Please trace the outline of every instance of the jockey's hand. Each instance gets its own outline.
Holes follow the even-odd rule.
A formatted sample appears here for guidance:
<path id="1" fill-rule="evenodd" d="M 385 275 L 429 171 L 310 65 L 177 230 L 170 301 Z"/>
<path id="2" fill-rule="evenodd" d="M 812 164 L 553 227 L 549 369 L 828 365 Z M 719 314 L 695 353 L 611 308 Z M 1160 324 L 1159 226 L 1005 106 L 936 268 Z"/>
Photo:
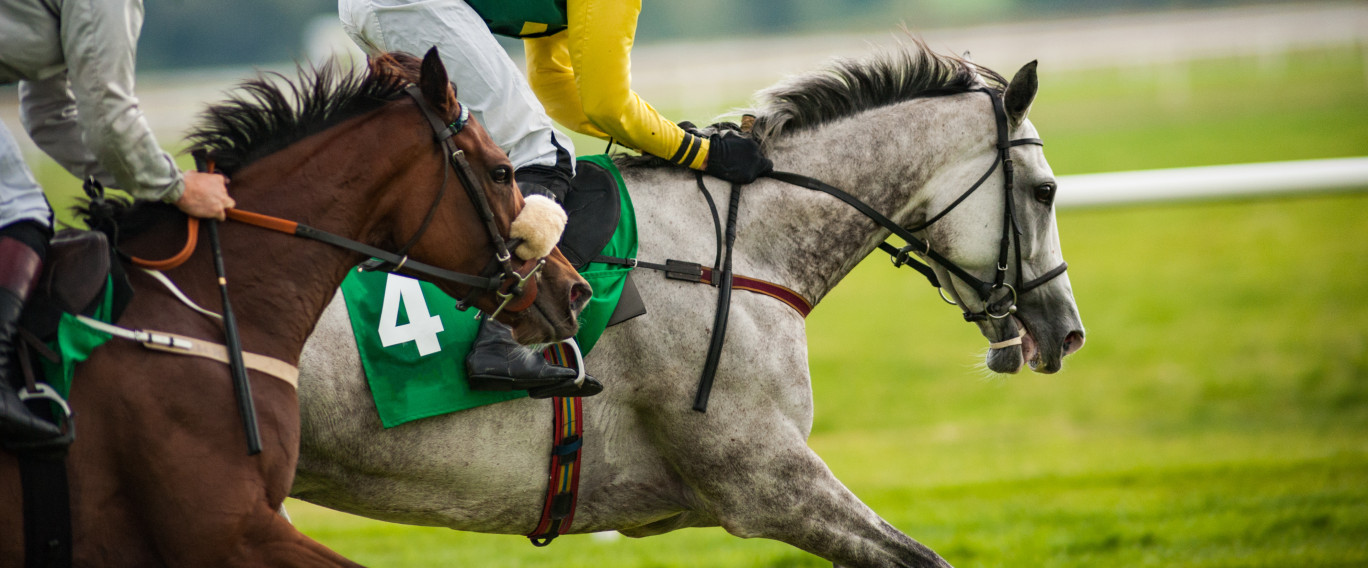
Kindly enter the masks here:
<path id="1" fill-rule="evenodd" d="M 754 140 L 731 130 L 709 135 L 709 152 L 705 162 L 704 170 L 709 174 L 736 184 L 749 184 L 760 176 L 773 170 L 772 161 L 762 155 L 760 147 Z"/>
<path id="2" fill-rule="evenodd" d="M 175 204 L 179 209 L 189 215 L 202 218 L 225 219 L 225 209 L 235 207 L 235 202 L 227 193 L 227 179 L 223 175 L 189 170 L 184 173 L 184 193 Z"/>

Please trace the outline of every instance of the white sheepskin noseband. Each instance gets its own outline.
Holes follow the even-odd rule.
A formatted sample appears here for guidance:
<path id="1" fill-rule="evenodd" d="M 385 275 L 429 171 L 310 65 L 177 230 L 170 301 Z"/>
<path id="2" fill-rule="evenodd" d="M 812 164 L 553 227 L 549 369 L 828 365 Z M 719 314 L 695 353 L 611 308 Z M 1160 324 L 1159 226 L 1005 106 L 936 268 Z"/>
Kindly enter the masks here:
<path id="1" fill-rule="evenodd" d="M 526 198 L 523 208 L 512 224 L 510 230 L 511 239 L 523 239 L 514 252 L 522 259 L 529 260 L 548 256 L 559 241 L 567 221 L 567 216 L 563 209 L 551 198 L 541 195 L 533 195 Z"/>

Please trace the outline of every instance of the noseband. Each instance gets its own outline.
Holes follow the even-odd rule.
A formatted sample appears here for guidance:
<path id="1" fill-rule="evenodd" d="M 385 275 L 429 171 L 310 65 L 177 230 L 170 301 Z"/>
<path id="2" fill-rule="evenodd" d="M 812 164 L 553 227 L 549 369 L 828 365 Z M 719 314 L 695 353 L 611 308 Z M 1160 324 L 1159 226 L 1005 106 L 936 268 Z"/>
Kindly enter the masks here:
<path id="1" fill-rule="evenodd" d="M 1008 119 L 1003 98 L 985 88 L 976 90 L 988 95 L 992 102 L 995 116 L 997 155 L 987 171 L 966 191 L 947 207 L 917 226 L 906 229 L 848 193 L 813 178 L 788 172 L 771 172 L 766 176 L 799 186 L 833 195 L 862 213 L 906 242 L 901 249 L 886 242 L 880 243 L 879 248 L 889 253 L 894 266 L 909 266 L 922 273 L 948 303 L 956 304 L 945 296 L 942 285 L 931 266 L 915 261 L 913 254 L 935 262 L 970 286 L 984 303 L 983 311 L 972 312 L 962 305 L 965 320 L 971 322 L 1005 318 L 1017 310 L 1016 302 L 1020 296 L 1044 284 L 1068 270 L 1066 262 L 1029 281 L 1023 281 L 1021 246 L 1022 229 L 1016 218 L 1015 202 L 1013 197 L 1014 165 L 1010 152 L 1012 147 L 1023 145 L 1043 145 L 1043 141 L 1037 138 L 1009 139 Z M 917 238 L 913 233 L 924 230 L 944 217 L 973 193 L 996 171 L 1000 162 L 1003 166 L 1004 208 L 1002 235 L 994 275 L 991 282 L 980 279 L 934 250 L 929 242 Z M 1006 283 L 1010 249 L 1015 251 L 1016 274 L 1013 285 Z M 1010 292 L 996 302 L 991 299 L 997 291 L 1005 288 Z"/>

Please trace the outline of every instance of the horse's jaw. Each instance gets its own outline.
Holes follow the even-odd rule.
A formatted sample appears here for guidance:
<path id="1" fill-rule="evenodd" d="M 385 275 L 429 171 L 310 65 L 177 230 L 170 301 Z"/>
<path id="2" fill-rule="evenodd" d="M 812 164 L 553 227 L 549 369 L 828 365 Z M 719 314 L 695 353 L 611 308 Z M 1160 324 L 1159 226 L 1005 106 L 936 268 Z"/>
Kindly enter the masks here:
<path id="1" fill-rule="evenodd" d="M 1000 319 L 992 319 L 978 324 L 981 332 L 992 344 L 1005 343 L 1012 343 L 1015 338 L 1019 338 L 1017 344 L 1000 347 L 990 347 L 985 358 L 987 368 L 995 373 L 1012 374 L 1018 373 L 1027 361 L 1039 357 L 1035 339 L 1015 315 Z M 1032 369 L 1037 368 L 1033 360 Z"/>
<path id="2" fill-rule="evenodd" d="M 1061 370 L 1064 358 L 1082 347 L 1085 335 L 1076 307 L 1070 295 L 1066 301 L 1057 299 L 1054 305 L 1046 307 L 1047 301 L 1022 301 L 1016 314 L 1005 318 L 979 322 L 981 333 L 992 342 L 1011 342 L 1012 338 L 1020 337 L 1020 344 L 990 349 L 984 359 L 988 369 L 996 373 L 1015 374 L 1027 365 L 1036 373 L 1052 374 Z"/>

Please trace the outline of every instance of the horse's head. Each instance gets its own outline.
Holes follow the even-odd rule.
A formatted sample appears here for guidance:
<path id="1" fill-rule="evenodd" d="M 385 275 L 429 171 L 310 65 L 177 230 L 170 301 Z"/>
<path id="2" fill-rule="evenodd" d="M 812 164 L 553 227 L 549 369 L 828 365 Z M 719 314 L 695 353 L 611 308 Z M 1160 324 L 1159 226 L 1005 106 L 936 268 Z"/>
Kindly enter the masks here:
<path id="1" fill-rule="evenodd" d="M 502 290 L 478 292 L 459 284 L 439 281 L 435 283 L 451 296 L 465 300 L 514 328 L 518 340 L 525 342 L 548 341 L 573 336 L 578 326 L 576 315 L 592 295 L 589 287 L 560 252 L 553 248 L 565 221 L 559 207 L 545 198 L 530 208 L 513 181 L 513 165 L 480 124 L 463 109 L 435 47 L 422 60 L 414 77 L 413 61 L 373 58 L 371 65 L 401 65 L 413 80 L 422 96 L 413 106 L 422 111 L 423 117 L 409 116 L 416 128 L 438 132 L 430 151 L 440 156 L 444 174 L 424 187 L 393 188 L 404 196 L 394 222 L 393 242 L 402 243 L 419 234 L 408 253 L 416 260 L 428 259 L 454 270 L 504 278 Z M 473 250 L 484 251 L 461 268 L 438 262 L 452 257 L 452 252 Z"/>
<path id="2" fill-rule="evenodd" d="M 1036 372 L 1053 373 L 1061 368 L 1063 357 L 1082 347 L 1084 331 L 1064 266 L 1053 205 L 1057 185 L 1035 129 L 1026 117 L 1037 92 L 1036 63 L 1024 66 L 1008 84 L 1000 99 L 993 92 L 996 119 L 973 121 L 985 125 L 997 134 L 986 138 L 997 142 L 977 147 L 968 163 L 982 164 L 1005 145 L 1008 160 L 999 162 L 992 174 L 964 201 L 956 204 L 966 186 L 946 187 L 931 199 L 931 211 L 951 208 L 942 220 L 924 228 L 931 244 L 950 262 L 932 262 L 944 290 L 964 310 L 967 320 L 974 321 L 991 344 L 986 363 L 994 372 L 1015 373 L 1027 362 Z M 964 170 L 966 176 L 951 176 L 966 184 L 983 175 L 976 165 Z"/>

